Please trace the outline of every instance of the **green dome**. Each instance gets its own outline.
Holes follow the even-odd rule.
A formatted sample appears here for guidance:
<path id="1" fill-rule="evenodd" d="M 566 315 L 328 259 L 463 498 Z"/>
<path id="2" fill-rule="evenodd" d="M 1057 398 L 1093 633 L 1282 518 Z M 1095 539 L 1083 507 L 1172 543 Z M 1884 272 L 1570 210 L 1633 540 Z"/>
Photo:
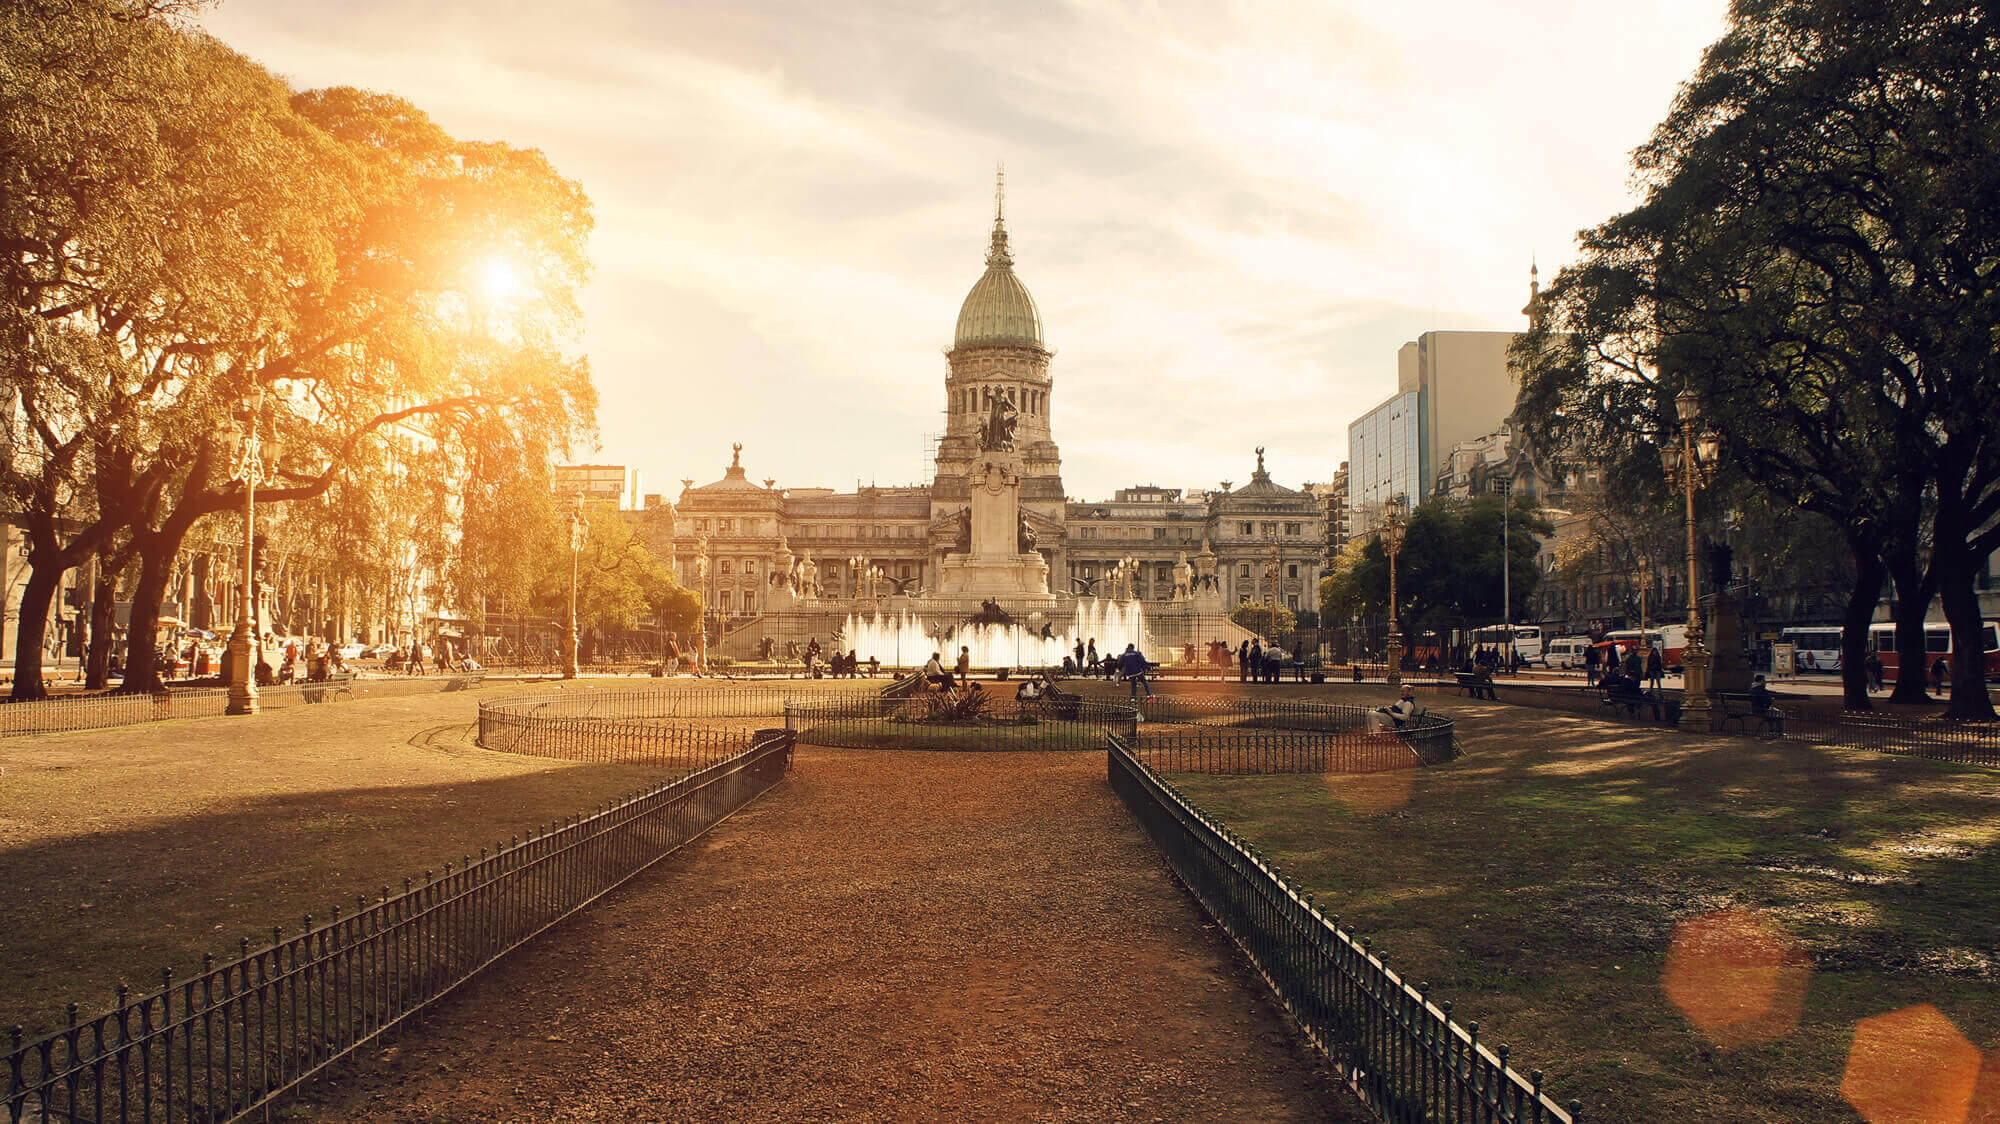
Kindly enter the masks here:
<path id="1" fill-rule="evenodd" d="M 1004 225 L 997 218 L 987 259 L 988 269 L 971 289 L 962 305 L 955 331 L 955 348 L 995 346 L 1043 347 L 1041 324 L 1036 306 L 1026 287 L 1013 272 Z"/>

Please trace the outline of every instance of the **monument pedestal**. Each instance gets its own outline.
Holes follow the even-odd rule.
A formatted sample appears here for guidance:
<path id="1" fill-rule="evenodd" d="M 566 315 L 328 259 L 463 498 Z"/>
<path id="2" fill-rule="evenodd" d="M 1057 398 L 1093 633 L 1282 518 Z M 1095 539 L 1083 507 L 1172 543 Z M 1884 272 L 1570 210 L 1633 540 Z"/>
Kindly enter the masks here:
<path id="1" fill-rule="evenodd" d="M 1022 456 L 1010 448 L 983 449 L 968 475 L 971 503 L 965 514 L 966 552 L 945 556 L 939 566 L 940 596 L 1021 599 L 1054 602 L 1048 586 L 1048 563 L 1040 553 L 1032 550 L 1033 536 L 1027 531 L 1020 512 L 1019 491 L 1024 465 Z"/>
<path id="2" fill-rule="evenodd" d="M 961 555 L 947 556 L 940 564 L 940 597 L 1001 597 L 1015 600 L 1028 599 L 1052 603 L 1055 599 L 1048 589 L 1048 564 L 1038 552 L 988 558 Z"/>

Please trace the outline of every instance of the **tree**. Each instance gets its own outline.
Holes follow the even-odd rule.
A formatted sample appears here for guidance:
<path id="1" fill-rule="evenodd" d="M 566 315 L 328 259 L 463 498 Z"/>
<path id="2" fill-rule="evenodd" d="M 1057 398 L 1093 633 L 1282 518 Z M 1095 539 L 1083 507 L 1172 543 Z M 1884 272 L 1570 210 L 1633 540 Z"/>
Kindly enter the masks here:
<path id="1" fill-rule="evenodd" d="M 479 442 L 562 448 L 595 406 L 585 366 L 561 351 L 574 334 L 588 203 L 535 152 L 453 141 L 406 102 L 350 89 L 299 95 L 269 112 L 295 144 L 279 155 L 330 183 L 341 206 L 322 208 L 305 236 L 313 252 L 283 262 L 270 280 L 279 297 L 235 310 L 240 319 L 200 338 L 181 332 L 170 345 L 205 360 L 180 395 L 142 416 L 148 471 L 162 477 L 164 497 L 154 517 L 132 526 L 141 562 L 134 612 L 157 605 L 171 562 L 197 521 L 241 506 L 245 489 L 218 421 L 246 390 L 253 405 L 244 426 L 280 437 L 286 452 L 257 498 L 260 506 L 319 498 L 337 484 L 402 491 L 411 472 L 457 482 Z M 527 274 L 523 289 L 507 304 L 503 328 L 478 287 L 480 267 L 493 254 L 503 254 Z M 132 690 L 158 687 L 151 647 L 134 641 L 127 682 Z M 404 580 L 442 570 L 443 557 L 400 558 Z M 379 546 L 393 558 L 409 544 L 400 538 Z"/>
<path id="2" fill-rule="evenodd" d="M 1397 557 L 1397 615 L 1407 635 L 1441 632 L 1525 616 L 1540 580 L 1537 539 L 1553 533 L 1551 527 L 1522 497 L 1504 501 L 1495 496 L 1472 498 L 1434 498 L 1417 507 L 1405 524 L 1403 545 Z M 1389 586 L 1388 557 L 1378 534 L 1351 540 L 1321 584 L 1322 617 L 1335 621 L 1362 613 L 1387 614 Z M 1503 518 L 1503 501 L 1512 504 Z M 1503 595 L 1511 596 L 1511 603 L 1503 606 Z"/>
<path id="3" fill-rule="evenodd" d="M 1236 606 L 1229 616 L 1233 622 L 1265 638 L 1273 645 L 1280 646 L 1287 642 L 1296 629 L 1296 616 L 1289 607 L 1258 602 L 1245 602 Z"/>
<path id="4" fill-rule="evenodd" d="M 1637 160 L 1647 201 L 1584 235 L 1584 259 L 1551 285 L 1548 322 L 1516 348 L 1531 429 L 1577 432 L 1609 441 L 1636 462 L 1672 433 L 1672 397 L 1692 390 L 1717 422 L 1728 466 L 1781 501 L 1828 516 L 1846 534 L 1856 577 L 1843 614 L 1847 705 L 1867 706 L 1861 678 L 1866 628 L 1886 572 L 1899 590 L 1898 648 L 1920 641 L 1920 622 L 1934 589 L 1943 599 L 1959 650 L 1979 650 L 1974 574 L 1980 557 L 2000 548 L 2000 378 L 1992 345 L 2000 309 L 2000 166 L 1990 157 L 2000 139 L 2000 44 L 1990 11 L 1964 1 L 1889 0 L 1856 8 L 1827 0 L 1736 0 L 1729 25 Z M 1972 718 L 1993 713 L 1976 659 L 1955 666 L 1951 714 Z"/>

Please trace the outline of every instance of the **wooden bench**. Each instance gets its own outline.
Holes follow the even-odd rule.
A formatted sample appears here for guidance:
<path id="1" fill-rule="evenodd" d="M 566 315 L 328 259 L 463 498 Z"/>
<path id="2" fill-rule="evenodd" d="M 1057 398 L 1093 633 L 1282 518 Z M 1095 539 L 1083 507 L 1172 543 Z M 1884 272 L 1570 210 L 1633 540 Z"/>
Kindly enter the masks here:
<path id="1" fill-rule="evenodd" d="M 1461 694 L 1468 693 L 1475 699 L 1482 698 L 1497 701 L 1497 697 L 1492 680 L 1470 672 L 1455 672 L 1454 676 Z"/>
<path id="2" fill-rule="evenodd" d="M 1740 732 L 1751 733 L 1751 723 L 1755 722 L 1755 731 L 1761 736 L 1779 737 L 1783 735 L 1785 727 L 1785 715 L 1782 710 L 1768 706 L 1762 710 L 1756 709 L 1748 692 L 1716 692 L 1712 697 L 1721 705 L 1716 719 L 1719 727 L 1734 722 Z"/>
<path id="3" fill-rule="evenodd" d="M 455 673 L 445 684 L 441 690 L 448 692 L 474 689 L 482 683 L 487 673 L 483 668 L 478 670 Z"/>
<path id="4" fill-rule="evenodd" d="M 314 681 L 310 680 L 299 683 L 303 700 L 307 703 L 332 702 L 341 695 L 353 696 L 353 683 L 356 674 L 353 669 L 329 673 L 325 679 Z"/>
<path id="5" fill-rule="evenodd" d="M 1636 717 L 1641 707 L 1650 707 L 1655 721 L 1662 720 L 1661 696 L 1656 692 L 1633 685 L 1628 682 L 1601 691 L 1601 703 L 1607 706 L 1623 706 L 1630 717 Z"/>

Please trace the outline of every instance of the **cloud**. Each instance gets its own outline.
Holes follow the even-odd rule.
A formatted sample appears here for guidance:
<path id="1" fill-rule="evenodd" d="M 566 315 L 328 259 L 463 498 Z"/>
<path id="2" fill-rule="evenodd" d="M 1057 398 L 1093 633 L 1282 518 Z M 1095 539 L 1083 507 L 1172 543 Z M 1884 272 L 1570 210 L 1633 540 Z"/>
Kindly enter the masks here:
<path id="1" fill-rule="evenodd" d="M 369 2 L 339 5 L 235 0 L 204 17 L 218 36 L 302 85 L 351 84 L 401 93 L 457 134 L 544 149 L 597 205 L 586 342 L 602 395 L 600 458 L 641 467 L 652 485 L 718 476 L 729 442 L 743 440 L 753 474 L 800 486 L 922 481 L 926 433 L 941 429 L 943 358 L 960 301 L 982 270 L 994 160 L 1005 158 L 1016 269 L 1039 301 L 1056 356 L 1054 418 L 1071 493 L 1096 499 L 1140 478 L 1184 486 L 1247 477 L 1251 447 L 1264 443 L 1281 482 L 1327 478 L 1343 456 L 1347 423 L 1393 390 L 1396 346 L 1424 329 L 1516 327 L 1530 252 L 1552 268 L 1570 251 L 1573 233 L 1627 205 L 1626 161 L 1721 27 L 1723 0 L 1542 4 L 1533 9 L 1435 0 L 1392 7 L 1240 2 L 1014 5 L 939 3 L 681 5 L 599 0 L 564 6 Z"/>

